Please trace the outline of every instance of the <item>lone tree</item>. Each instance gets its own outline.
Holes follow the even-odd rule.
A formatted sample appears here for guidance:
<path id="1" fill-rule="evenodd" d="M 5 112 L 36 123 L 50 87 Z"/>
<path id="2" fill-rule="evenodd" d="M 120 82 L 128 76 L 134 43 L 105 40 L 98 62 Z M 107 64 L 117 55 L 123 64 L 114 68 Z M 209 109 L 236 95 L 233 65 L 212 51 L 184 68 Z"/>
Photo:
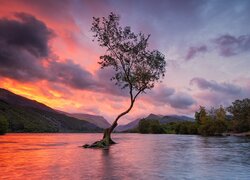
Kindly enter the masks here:
<path id="1" fill-rule="evenodd" d="M 134 105 L 136 99 L 140 93 L 145 93 L 145 90 L 149 90 L 153 88 L 155 83 L 159 81 L 161 77 L 164 77 L 166 63 L 165 61 L 165 57 L 163 54 L 156 50 L 151 51 L 147 49 L 148 47 L 148 40 L 150 35 L 145 36 L 143 33 L 136 34 L 131 31 L 130 27 L 121 27 L 119 23 L 120 17 L 112 12 L 108 17 L 99 18 L 93 17 L 93 21 L 92 25 L 91 30 L 94 34 L 94 39 L 96 39 L 100 46 L 106 48 L 106 52 L 104 56 L 100 56 L 100 63 L 101 68 L 113 68 L 115 73 L 110 79 L 116 82 L 114 83 L 119 86 L 123 89 L 128 89 L 130 97 L 130 105 L 127 110 L 118 115 L 117 117 L 109 128 L 105 129 L 103 139 L 94 143 L 91 145 L 84 145 L 84 147 L 106 147 L 110 145 L 115 143 L 111 138 L 111 134 L 115 128 L 118 124 L 118 120 L 123 116 L 130 112 Z"/>

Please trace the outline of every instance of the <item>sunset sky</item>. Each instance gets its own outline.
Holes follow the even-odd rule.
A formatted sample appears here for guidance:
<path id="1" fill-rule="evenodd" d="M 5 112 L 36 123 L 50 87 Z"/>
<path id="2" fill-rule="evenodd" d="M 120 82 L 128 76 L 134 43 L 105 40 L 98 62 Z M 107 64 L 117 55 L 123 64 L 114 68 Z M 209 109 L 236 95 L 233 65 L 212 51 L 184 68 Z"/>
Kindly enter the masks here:
<path id="1" fill-rule="evenodd" d="M 101 70 L 98 63 L 99 57 L 105 53 L 105 49 L 99 47 L 97 42 L 93 41 L 93 34 L 90 30 L 93 16 L 98 17 L 106 16 L 111 12 L 120 14 L 122 26 L 131 26 L 132 31 L 139 33 L 152 34 L 149 41 L 150 49 L 157 49 L 165 55 L 167 63 L 166 77 L 154 89 L 139 97 L 132 111 L 119 122 L 124 124 L 139 117 L 145 117 L 150 113 L 166 115 L 173 114 L 193 116 L 199 105 L 208 107 L 229 106 L 233 100 L 250 97 L 250 0 L 244 0 L 150 0 L 133 1 L 127 0 L 92 0 L 0 0 L 0 86 L 20 95 L 36 100 L 56 109 L 64 111 L 101 115 L 111 122 L 117 115 L 128 107 L 129 101 L 126 91 L 122 91 L 110 81 L 110 72 L 106 70 Z"/>

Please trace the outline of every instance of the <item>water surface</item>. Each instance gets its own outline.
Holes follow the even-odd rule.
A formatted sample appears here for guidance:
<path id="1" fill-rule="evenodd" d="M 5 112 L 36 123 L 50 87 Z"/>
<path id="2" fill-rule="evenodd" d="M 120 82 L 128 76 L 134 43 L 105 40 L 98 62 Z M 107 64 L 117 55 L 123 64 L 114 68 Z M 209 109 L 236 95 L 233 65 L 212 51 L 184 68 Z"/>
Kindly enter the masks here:
<path id="1" fill-rule="evenodd" d="M 86 143 L 90 143 L 100 138 L 103 134 L 8 134 L 4 136 L 0 136 L 0 179 L 61 179 L 112 179 L 116 180 L 123 179 L 147 179 L 151 180 L 164 179 L 209 179 L 213 180 L 224 179 L 226 180 L 231 179 L 239 180 L 243 179 L 250 180 L 250 138 L 236 137 L 205 137 L 185 135 L 153 135 L 131 134 L 115 134 L 113 138 L 118 144 L 113 146 L 108 150 L 85 149 L 78 147 Z"/>

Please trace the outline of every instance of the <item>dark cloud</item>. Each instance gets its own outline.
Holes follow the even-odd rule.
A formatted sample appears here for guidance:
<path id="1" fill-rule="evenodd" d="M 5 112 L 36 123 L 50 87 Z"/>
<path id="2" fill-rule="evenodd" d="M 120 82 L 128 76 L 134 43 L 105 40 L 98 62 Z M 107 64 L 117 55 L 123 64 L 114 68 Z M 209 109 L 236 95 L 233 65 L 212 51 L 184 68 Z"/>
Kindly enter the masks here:
<path id="1" fill-rule="evenodd" d="M 25 50 L 29 52 L 31 54 L 36 57 L 47 57 L 49 53 L 49 49 L 48 42 L 54 34 L 43 22 L 38 20 L 33 16 L 23 13 L 16 13 L 15 16 L 18 19 L 5 19 L 7 18 L 0 19 L 0 39 L 1 45 L 5 45 L 14 47 L 19 50 Z"/>
<path id="2" fill-rule="evenodd" d="M 236 37 L 237 36 L 227 35 L 223 35 L 219 37 L 213 40 L 213 41 L 216 45 L 219 51 L 219 53 L 221 56 L 228 57 L 236 55 L 240 53 L 249 51 L 250 49 L 250 35 L 243 35 Z"/>
<path id="3" fill-rule="evenodd" d="M 0 44 L 0 76 L 7 77 L 18 80 L 23 81 L 35 81 L 39 79 L 46 78 L 46 73 L 45 73 L 43 68 L 37 60 L 38 59 L 26 51 L 24 50 L 19 50 L 14 47 L 6 46 L 2 46 L 1 42 Z"/>
<path id="4" fill-rule="evenodd" d="M 185 60 L 189 60 L 193 58 L 199 53 L 203 53 L 207 52 L 207 46 L 206 45 L 203 45 L 195 47 L 190 47 L 185 58 Z"/>
<path id="5" fill-rule="evenodd" d="M 93 77 L 93 75 L 79 65 L 74 63 L 72 60 L 67 60 L 64 62 L 51 61 L 48 67 L 48 69 L 50 76 L 48 80 L 62 83 L 76 89 L 95 89 L 97 85 L 97 83 Z"/>
<path id="6" fill-rule="evenodd" d="M 228 83 L 218 83 L 215 81 L 207 81 L 206 79 L 195 77 L 197 78 L 193 78 L 190 82 L 191 86 L 193 84 L 197 85 L 200 89 L 205 90 L 207 89 L 208 90 L 220 92 L 228 94 L 235 95 L 240 94 L 242 90 L 241 88 L 235 85 Z"/>
<path id="7" fill-rule="evenodd" d="M 8 19 L 4 18 L 0 19 L 0 76 L 6 77 L 22 81 L 28 81 L 47 80 L 53 82 L 58 82 L 77 89 L 93 89 L 97 83 L 91 74 L 79 65 L 70 60 L 67 60 L 63 62 L 59 62 L 57 59 L 53 59 L 51 55 L 52 54 L 49 45 L 49 41 L 54 35 L 53 31 L 48 28 L 45 23 L 28 14 L 20 13 L 15 13 L 15 19 Z"/>
<path id="8" fill-rule="evenodd" d="M 24 81 L 31 81 L 46 77 L 46 72 L 45 74 L 41 65 L 40 65 L 42 60 L 48 57 L 49 53 L 49 47 L 48 42 L 51 37 L 53 37 L 53 32 L 42 22 L 38 20 L 34 17 L 30 15 L 22 13 L 18 13 L 14 15 L 16 19 L 8 19 L 4 18 L 0 19 L 0 75 Z"/>

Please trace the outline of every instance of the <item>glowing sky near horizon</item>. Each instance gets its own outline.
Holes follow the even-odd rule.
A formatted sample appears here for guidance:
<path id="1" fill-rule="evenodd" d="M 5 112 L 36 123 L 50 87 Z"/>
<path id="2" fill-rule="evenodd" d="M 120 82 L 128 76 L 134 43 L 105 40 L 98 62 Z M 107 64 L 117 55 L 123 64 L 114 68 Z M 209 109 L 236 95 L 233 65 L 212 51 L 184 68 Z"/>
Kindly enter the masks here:
<path id="1" fill-rule="evenodd" d="M 129 101 L 126 91 L 122 91 L 110 81 L 110 72 L 106 70 L 100 70 L 98 63 L 99 57 L 106 51 L 92 41 L 92 34 L 90 30 L 93 17 L 107 16 L 111 11 L 120 15 L 122 26 L 131 26 L 133 32 L 141 32 L 151 35 L 149 42 L 151 49 L 157 49 L 165 54 L 167 62 L 166 78 L 151 91 L 139 97 L 133 109 L 120 123 L 124 124 L 139 117 L 145 117 L 150 113 L 166 115 L 171 114 L 187 115 L 192 116 L 199 105 L 208 107 L 221 105 L 227 106 L 234 100 L 250 97 L 250 10 L 250 1 L 246 0 L 237 1 L 233 0 L 208 1 L 198 0 L 168 0 L 164 1 L 158 0 L 125 1 L 117 0 L 90 1 L 82 0 L 14 0 L 10 1 L 0 0 L 0 87 L 5 88 L 13 92 L 38 101 L 61 111 L 95 114 L 104 116 L 111 122 L 117 115 L 128 107 Z"/>

